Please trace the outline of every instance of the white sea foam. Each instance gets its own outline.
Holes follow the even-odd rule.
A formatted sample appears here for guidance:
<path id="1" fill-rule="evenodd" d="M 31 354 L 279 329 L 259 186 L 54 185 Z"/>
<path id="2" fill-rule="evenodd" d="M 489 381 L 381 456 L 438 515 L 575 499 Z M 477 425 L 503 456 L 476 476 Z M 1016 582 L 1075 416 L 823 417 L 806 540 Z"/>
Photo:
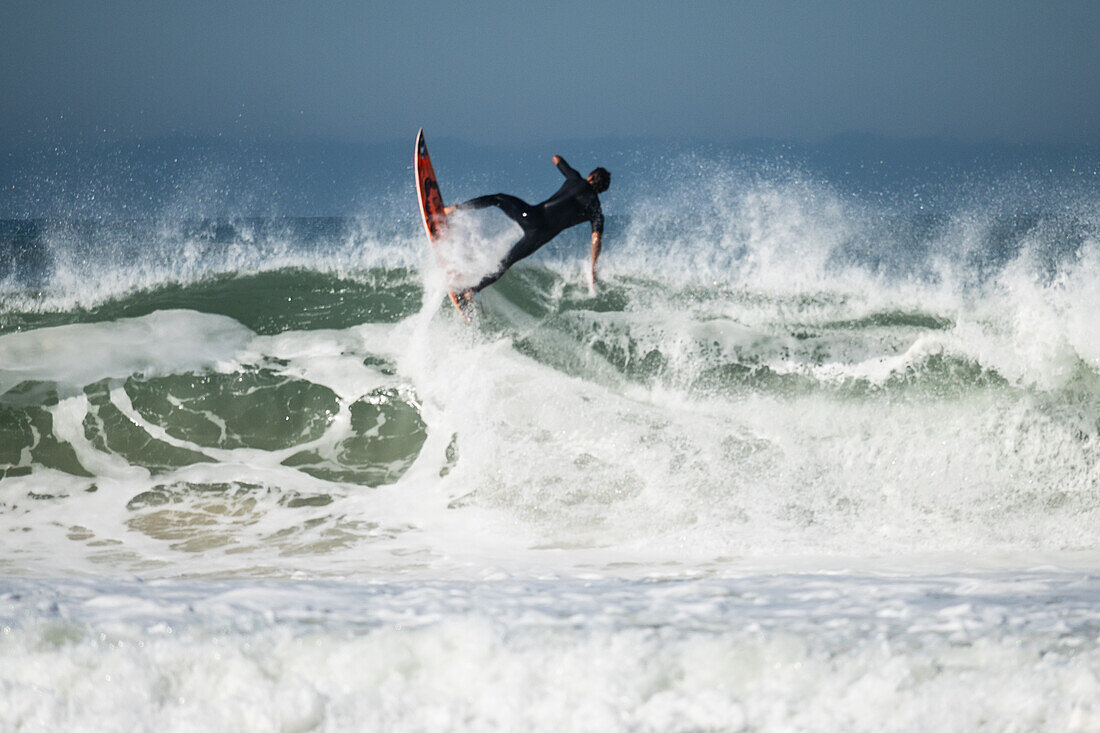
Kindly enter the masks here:
<path id="1" fill-rule="evenodd" d="M 255 730 L 415 729 L 420 730 L 752 730 L 1000 730 L 1017 726 L 1032 730 L 1090 730 L 1100 723 L 1096 694 L 1100 656 L 1097 644 L 1096 581 L 1032 571 L 1023 575 L 873 576 L 827 575 L 749 575 L 724 579 L 639 582 L 561 578 L 467 583 L 423 582 L 401 584 L 124 582 L 84 581 L 7 581 L 0 585 L 0 721 L 7 729 L 245 728 Z"/>

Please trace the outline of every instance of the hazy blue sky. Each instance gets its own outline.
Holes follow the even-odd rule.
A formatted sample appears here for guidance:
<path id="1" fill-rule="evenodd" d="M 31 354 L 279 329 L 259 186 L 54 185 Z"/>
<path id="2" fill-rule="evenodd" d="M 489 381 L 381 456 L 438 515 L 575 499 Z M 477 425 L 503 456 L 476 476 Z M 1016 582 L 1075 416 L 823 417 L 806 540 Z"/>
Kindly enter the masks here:
<path id="1" fill-rule="evenodd" d="M 811 139 L 854 130 L 894 136 L 939 136 L 974 141 L 1100 143 L 1100 1 L 963 0 L 924 2 L 644 2 L 473 2 L 445 1 L 329 2 L 42 2 L 5 2 L 0 17 L 0 141 L 9 148 L 84 134 L 147 138 L 177 134 L 286 139 L 315 138 L 365 142 L 407 137 L 421 125 L 432 134 L 485 143 L 623 135 L 737 139 L 756 136 Z"/>

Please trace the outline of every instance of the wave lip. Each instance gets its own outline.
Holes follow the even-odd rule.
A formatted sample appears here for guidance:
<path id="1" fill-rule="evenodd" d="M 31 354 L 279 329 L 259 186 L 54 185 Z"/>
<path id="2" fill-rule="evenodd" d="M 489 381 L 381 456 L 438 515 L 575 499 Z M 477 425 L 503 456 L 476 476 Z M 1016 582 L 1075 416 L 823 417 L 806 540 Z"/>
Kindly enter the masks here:
<path id="1" fill-rule="evenodd" d="M 149 374 L 168 373 L 179 370 L 200 370 L 233 357 L 252 337 L 252 332 L 230 318 L 173 310 L 156 312 L 140 318 L 123 319 L 101 324 L 64 325 L 0 335 L 0 393 L 27 379 L 56 382 L 69 387 L 81 387 L 103 378 L 125 377 L 135 373 Z"/>

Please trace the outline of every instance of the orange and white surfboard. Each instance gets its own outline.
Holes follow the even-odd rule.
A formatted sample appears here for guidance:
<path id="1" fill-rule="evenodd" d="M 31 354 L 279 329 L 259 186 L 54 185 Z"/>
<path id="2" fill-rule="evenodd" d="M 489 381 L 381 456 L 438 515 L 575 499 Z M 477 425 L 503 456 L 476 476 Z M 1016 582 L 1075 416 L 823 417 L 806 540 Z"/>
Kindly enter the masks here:
<path id="1" fill-rule="evenodd" d="M 426 232 L 441 267 L 446 267 L 440 253 L 440 242 L 445 239 L 448 228 L 443 201 L 421 128 L 416 138 L 414 158 L 414 172 L 419 206 Z M 459 299 L 453 291 L 448 291 L 452 302 L 466 321 L 470 320 L 469 315 L 464 311 Z"/>

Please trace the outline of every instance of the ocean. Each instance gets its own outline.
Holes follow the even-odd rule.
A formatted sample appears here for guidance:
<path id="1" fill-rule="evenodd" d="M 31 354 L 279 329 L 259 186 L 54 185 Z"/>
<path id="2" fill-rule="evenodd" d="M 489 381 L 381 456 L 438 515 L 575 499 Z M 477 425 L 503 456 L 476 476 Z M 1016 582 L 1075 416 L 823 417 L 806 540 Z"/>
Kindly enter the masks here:
<path id="1" fill-rule="evenodd" d="M 259 213 L 265 201 L 203 176 L 167 195 L 130 196 L 108 159 L 84 179 L 37 208 L 8 196 L 0 244 L 0 730 L 791 731 L 1100 731 L 1100 165 L 1095 152 L 1054 156 L 952 151 L 938 158 L 835 146 L 823 157 L 779 145 L 751 154 L 705 146 L 619 149 L 599 162 L 613 172 L 598 294 L 585 287 L 586 230 L 570 230 L 481 294 L 474 323 L 464 324 L 446 298 L 446 267 L 475 275 L 496 263 L 518 231 L 495 211 L 458 214 L 440 268 L 418 222 L 409 160 L 372 170 L 370 185 L 333 216 Z M 462 169 L 432 149 L 447 202 L 503 188 L 535 202 L 559 185 L 547 152 L 534 163 L 518 155 L 499 171 Z"/>

